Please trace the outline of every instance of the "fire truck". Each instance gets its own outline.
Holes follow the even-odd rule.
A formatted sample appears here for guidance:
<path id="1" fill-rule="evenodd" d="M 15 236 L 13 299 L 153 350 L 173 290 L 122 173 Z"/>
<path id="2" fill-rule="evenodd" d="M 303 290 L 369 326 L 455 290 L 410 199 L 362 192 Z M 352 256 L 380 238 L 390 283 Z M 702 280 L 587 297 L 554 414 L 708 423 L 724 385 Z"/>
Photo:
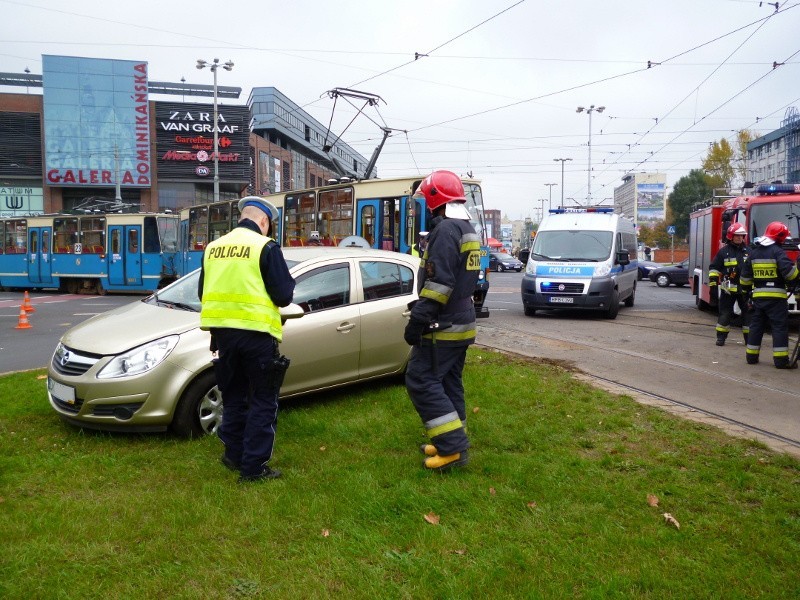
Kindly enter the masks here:
<path id="1" fill-rule="evenodd" d="M 729 226 L 734 223 L 742 223 L 748 231 L 747 243 L 752 243 L 763 233 L 769 223 L 778 221 L 788 225 L 791 235 L 783 246 L 790 259 L 797 260 L 800 237 L 800 184 L 761 184 L 756 187 L 754 195 L 746 195 L 730 198 L 718 204 L 713 204 L 697 210 L 690 215 L 689 242 L 689 265 L 694 269 L 690 281 L 691 289 L 696 299 L 696 305 L 701 310 L 717 306 L 717 297 L 711 291 L 708 280 L 709 264 L 725 242 L 725 235 Z M 793 314 L 800 314 L 795 295 L 789 295 L 789 311 Z"/>

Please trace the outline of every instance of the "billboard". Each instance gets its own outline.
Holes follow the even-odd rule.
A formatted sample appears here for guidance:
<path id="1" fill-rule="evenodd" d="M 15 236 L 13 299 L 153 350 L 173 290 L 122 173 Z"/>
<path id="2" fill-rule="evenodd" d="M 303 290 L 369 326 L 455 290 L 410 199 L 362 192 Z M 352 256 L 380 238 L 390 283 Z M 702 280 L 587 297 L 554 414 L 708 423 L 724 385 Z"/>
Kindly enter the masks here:
<path id="1" fill-rule="evenodd" d="M 157 102 L 155 106 L 157 155 L 157 167 L 160 180 L 177 180 L 186 181 L 213 180 L 214 173 L 213 122 L 213 105 L 184 103 Z M 247 106 L 217 105 L 218 125 L 218 157 L 217 162 L 220 181 L 250 182 L 249 131 L 249 111 Z"/>
<path id="2" fill-rule="evenodd" d="M 637 223 L 650 223 L 663 220 L 665 217 L 665 183 L 636 183 L 636 189 Z"/>
<path id="3" fill-rule="evenodd" d="M 118 183 L 126 187 L 149 187 L 151 183 L 150 138 L 150 120 L 148 96 L 148 62 L 43 55 L 43 93 L 45 140 L 45 174 L 47 183 L 56 186 L 112 187 Z"/>
<path id="4" fill-rule="evenodd" d="M 43 188 L 39 187 L 19 186 L 2 186 L 0 189 L 0 217 L 16 217 L 21 216 L 43 214 L 44 210 L 43 193 Z"/>

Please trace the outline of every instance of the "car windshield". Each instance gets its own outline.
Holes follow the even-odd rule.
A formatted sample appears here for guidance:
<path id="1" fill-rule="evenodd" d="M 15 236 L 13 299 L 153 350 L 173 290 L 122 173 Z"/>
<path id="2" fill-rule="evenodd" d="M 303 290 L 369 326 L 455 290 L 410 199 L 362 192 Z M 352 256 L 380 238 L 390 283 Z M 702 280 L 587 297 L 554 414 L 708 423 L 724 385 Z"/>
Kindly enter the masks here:
<path id="1" fill-rule="evenodd" d="M 533 254 L 548 259 L 574 261 L 588 261 L 595 262 L 608 259 L 610 255 L 613 237 L 611 231 L 571 230 L 563 231 L 539 231 L 534 241 Z"/>

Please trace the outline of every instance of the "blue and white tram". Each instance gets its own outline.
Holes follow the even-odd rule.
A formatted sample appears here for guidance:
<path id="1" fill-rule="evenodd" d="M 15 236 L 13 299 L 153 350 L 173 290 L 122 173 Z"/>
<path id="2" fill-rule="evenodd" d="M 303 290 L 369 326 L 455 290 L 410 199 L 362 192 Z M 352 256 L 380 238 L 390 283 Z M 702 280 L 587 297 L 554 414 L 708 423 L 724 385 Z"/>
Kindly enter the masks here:
<path id="1" fill-rule="evenodd" d="M 177 278 L 176 261 L 179 216 L 169 214 L 123 213 L 107 214 L 94 213 L 83 215 L 62 214 L 7 218 L 0 219 L 0 288 L 34 289 L 55 288 L 68 293 L 87 293 L 104 294 L 110 291 L 146 292 L 155 290 Z"/>

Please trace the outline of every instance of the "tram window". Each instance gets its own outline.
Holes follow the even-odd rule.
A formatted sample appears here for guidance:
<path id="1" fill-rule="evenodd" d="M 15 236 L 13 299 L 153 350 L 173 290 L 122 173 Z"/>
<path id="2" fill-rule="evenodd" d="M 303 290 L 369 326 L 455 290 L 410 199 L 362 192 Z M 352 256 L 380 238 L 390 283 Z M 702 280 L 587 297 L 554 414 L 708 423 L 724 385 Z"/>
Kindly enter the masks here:
<path id="1" fill-rule="evenodd" d="M 288 246 L 302 246 L 309 235 L 311 231 L 315 229 L 315 192 L 308 192 L 300 195 L 286 195 L 284 203 L 284 228 L 285 244 Z"/>
<path id="2" fill-rule="evenodd" d="M 30 252 L 34 254 L 38 252 L 38 232 L 34 230 L 35 231 L 31 231 L 30 240 Z"/>
<path id="3" fill-rule="evenodd" d="M 139 239 L 139 231 L 136 229 L 131 229 L 128 233 L 128 238 L 127 251 L 130 253 L 138 253 L 140 248 Z"/>
<path id="4" fill-rule="evenodd" d="M 230 213 L 231 203 L 226 201 L 221 203 L 216 204 L 209 207 L 209 241 L 213 241 L 221 237 L 230 231 L 231 226 Z"/>
<path id="5" fill-rule="evenodd" d="M 147 216 L 144 220 L 143 234 L 144 252 L 153 253 L 160 252 L 160 245 L 156 220 L 156 217 L 152 216 Z M 138 234 L 137 236 L 137 246 L 138 244 Z"/>
<path id="6" fill-rule="evenodd" d="M 80 222 L 80 238 L 82 246 L 82 253 L 87 254 L 101 254 L 104 252 L 105 240 L 105 218 L 101 217 L 91 217 L 87 218 L 82 218 Z"/>
<path id="7" fill-rule="evenodd" d="M 2 243 L 0 243 L 0 255 L 3 254 L 8 253 L 9 241 L 8 236 L 6 232 L 6 224 L 0 220 L 0 240 L 2 240 Z"/>
<path id="8" fill-rule="evenodd" d="M 160 242 L 161 247 L 163 251 L 174 252 L 177 248 L 179 218 L 163 216 L 156 218 Z"/>
<path id="9" fill-rule="evenodd" d="M 320 235 L 324 245 L 337 245 L 343 239 L 352 234 L 353 207 L 354 199 L 353 188 L 349 187 L 319 192 L 319 220 L 318 224 Z"/>
<path id="10" fill-rule="evenodd" d="M 74 246 L 78 241 L 78 218 L 57 218 L 53 220 L 54 244 L 53 253 L 70 253 L 74 252 Z"/>
<path id="11" fill-rule="evenodd" d="M 375 238 L 375 213 L 374 206 L 368 205 L 362 207 L 360 216 L 361 236 L 369 242 L 370 246 L 373 246 Z"/>
<path id="12" fill-rule="evenodd" d="M 398 208 L 399 202 L 394 199 L 386 199 L 382 201 L 383 207 L 383 215 L 382 242 L 381 247 L 386 250 L 395 250 L 397 245 L 397 232 L 399 228 L 399 223 L 400 217 Z"/>
<path id="13" fill-rule="evenodd" d="M 198 207 L 190 209 L 189 216 L 189 242 L 190 250 L 203 250 L 208 240 L 208 207 Z"/>
<path id="14" fill-rule="evenodd" d="M 120 249 L 121 245 L 120 240 L 120 232 L 118 229 L 114 229 L 111 233 L 111 248 L 112 254 L 116 255 L 120 255 Z"/>
<path id="15" fill-rule="evenodd" d="M 50 235 L 49 231 L 42 231 L 41 242 L 41 254 L 45 255 L 50 253 Z"/>
<path id="16" fill-rule="evenodd" d="M 23 219 L 17 220 L 10 220 L 6 222 L 4 244 L 6 253 L 11 254 L 23 254 L 27 252 L 27 221 Z"/>

